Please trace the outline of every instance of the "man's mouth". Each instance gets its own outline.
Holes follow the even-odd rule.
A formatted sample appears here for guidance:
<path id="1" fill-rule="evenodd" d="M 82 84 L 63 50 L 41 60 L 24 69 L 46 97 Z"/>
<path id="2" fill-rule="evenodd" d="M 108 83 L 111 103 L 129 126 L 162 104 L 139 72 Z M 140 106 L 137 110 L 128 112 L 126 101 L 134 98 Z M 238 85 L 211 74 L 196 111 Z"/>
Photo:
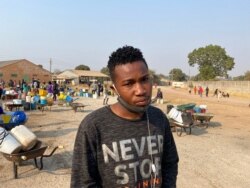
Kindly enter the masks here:
<path id="1" fill-rule="evenodd" d="M 147 97 L 148 98 L 144 98 L 136 101 L 135 104 L 137 106 L 145 106 L 149 104 L 149 98 Z"/>

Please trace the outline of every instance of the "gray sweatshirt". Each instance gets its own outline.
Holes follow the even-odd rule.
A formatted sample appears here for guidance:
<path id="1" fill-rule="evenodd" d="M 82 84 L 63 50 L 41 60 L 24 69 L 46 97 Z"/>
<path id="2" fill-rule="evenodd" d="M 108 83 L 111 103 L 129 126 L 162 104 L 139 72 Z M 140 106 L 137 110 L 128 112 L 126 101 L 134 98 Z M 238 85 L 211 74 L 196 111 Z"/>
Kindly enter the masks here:
<path id="1" fill-rule="evenodd" d="M 75 142 L 73 157 L 71 183 L 71 188 L 80 187 L 123 187 L 121 188 L 130 187 L 136 188 L 149 187 L 176 187 L 176 179 L 178 171 L 178 156 L 174 140 L 170 128 L 169 123 L 165 115 L 157 108 L 150 106 L 147 111 L 149 119 L 148 123 L 146 113 L 138 120 L 132 120 L 124 119 L 114 114 L 108 105 L 95 111 L 86 116 L 79 126 Z"/>

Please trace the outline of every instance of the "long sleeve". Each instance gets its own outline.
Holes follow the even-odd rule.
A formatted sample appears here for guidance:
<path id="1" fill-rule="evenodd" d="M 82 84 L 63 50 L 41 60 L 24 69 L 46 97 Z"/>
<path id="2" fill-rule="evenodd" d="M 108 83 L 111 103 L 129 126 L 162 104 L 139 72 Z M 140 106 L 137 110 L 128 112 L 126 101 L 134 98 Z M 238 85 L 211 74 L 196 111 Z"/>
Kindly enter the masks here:
<path id="1" fill-rule="evenodd" d="M 178 163 L 179 159 L 176 147 L 172 133 L 170 129 L 169 123 L 167 120 L 166 131 L 165 140 L 164 144 L 162 164 L 162 188 L 175 188 L 176 186 L 176 182 L 178 171 Z"/>
<path id="2" fill-rule="evenodd" d="M 73 154 L 72 168 L 71 183 L 71 188 L 88 187 L 101 187 L 100 184 L 100 177 L 98 171 L 96 157 L 96 144 L 94 132 L 95 131 L 87 129 L 86 121 L 83 121 L 81 124 L 77 133 Z"/>

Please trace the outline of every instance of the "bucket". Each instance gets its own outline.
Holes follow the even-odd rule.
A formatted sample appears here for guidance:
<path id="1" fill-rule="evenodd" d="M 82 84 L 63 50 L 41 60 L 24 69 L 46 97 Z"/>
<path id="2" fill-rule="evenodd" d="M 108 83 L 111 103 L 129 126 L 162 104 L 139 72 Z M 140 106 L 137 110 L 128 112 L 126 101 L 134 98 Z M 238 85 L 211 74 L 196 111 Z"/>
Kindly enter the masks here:
<path id="1" fill-rule="evenodd" d="M 11 119 L 12 116 L 10 115 L 3 114 L 2 117 L 3 123 L 9 123 Z"/>
<path id="2" fill-rule="evenodd" d="M 46 90 L 42 89 L 39 89 L 39 95 L 42 96 L 46 96 L 48 94 Z"/>
<path id="3" fill-rule="evenodd" d="M 11 130 L 11 134 L 21 143 L 22 147 L 23 150 L 25 151 L 29 150 L 34 147 L 37 141 L 37 139 L 36 135 L 25 126 L 24 125 L 20 125 L 16 127 Z"/>
<path id="4" fill-rule="evenodd" d="M 11 154 L 18 153 L 22 148 L 21 142 L 20 144 L 11 134 L 10 134 L 4 129 L 0 127 L 0 152 L 6 153 L 7 154 Z"/>
<path id="5" fill-rule="evenodd" d="M 65 100 L 68 102 L 72 102 L 73 100 L 74 99 L 70 96 L 67 96 Z"/>
<path id="6" fill-rule="evenodd" d="M 30 104 L 31 100 L 31 96 L 26 96 L 26 102 L 29 102 Z"/>
<path id="7" fill-rule="evenodd" d="M 47 104 L 47 100 L 45 99 L 41 99 L 40 102 L 40 104 L 45 105 Z"/>
<path id="8" fill-rule="evenodd" d="M 94 93 L 92 97 L 95 99 L 99 98 L 98 97 L 97 93 Z"/>
<path id="9" fill-rule="evenodd" d="M 40 97 L 38 96 L 34 96 L 33 98 L 33 102 L 38 103 L 40 99 Z"/>

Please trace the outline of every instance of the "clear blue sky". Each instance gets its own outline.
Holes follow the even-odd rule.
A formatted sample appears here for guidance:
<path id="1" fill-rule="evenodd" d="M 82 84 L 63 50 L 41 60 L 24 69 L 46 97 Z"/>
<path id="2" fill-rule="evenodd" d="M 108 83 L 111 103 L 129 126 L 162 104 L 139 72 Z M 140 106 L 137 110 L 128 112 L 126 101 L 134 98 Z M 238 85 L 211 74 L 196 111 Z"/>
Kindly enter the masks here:
<path id="1" fill-rule="evenodd" d="M 174 68 L 179 68 L 187 75 L 194 75 L 198 72 L 196 67 L 189 67 L 187 55 L 196 48 L 203 47 L 210 44 L 219 45 L 225 49 L 228 55 L 235 58 L 235 68 L 228 74 L 232 76 L 243 75 L 250 67 L 250 0 L 244 0 L 140 0 L 91 0 L 87 1 L 81 0 L 0 0 L 0 61 L 25 58 L 37 64 L 41 64 L 49 71 L 49 59 L 52 58 L 52 71 L 56 69 L 62 70 L 72 69 L 81 64 L 88 65 L 91 70 L 99 70 L 106 66 L 110 53 L 123 45 L 132 45 L 141 49 L 151 69 L 168 76 L 169 71 Z"/>

